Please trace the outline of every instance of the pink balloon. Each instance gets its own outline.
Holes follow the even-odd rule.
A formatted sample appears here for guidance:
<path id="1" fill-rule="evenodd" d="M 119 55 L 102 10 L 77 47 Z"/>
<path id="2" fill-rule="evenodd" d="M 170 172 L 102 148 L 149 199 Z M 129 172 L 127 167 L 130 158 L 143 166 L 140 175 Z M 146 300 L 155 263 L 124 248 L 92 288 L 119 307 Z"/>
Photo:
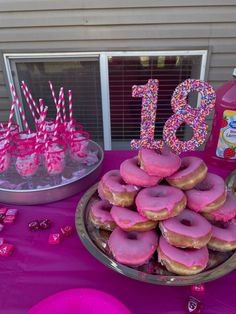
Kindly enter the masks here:
<path id="1" fill-rule="evenodd" d="M 131 314 L 131 312 L 119 301 L 114 297 L 106 293 L 97 290 L 84 288 L 78 289 L 73 289 L 60 292 L 49 297 L 43 300 L 31 308 L 26 314 L 40 314 L 44 313 L 59 314 L 97 314 L 101 313 L 118 314 Z"/>

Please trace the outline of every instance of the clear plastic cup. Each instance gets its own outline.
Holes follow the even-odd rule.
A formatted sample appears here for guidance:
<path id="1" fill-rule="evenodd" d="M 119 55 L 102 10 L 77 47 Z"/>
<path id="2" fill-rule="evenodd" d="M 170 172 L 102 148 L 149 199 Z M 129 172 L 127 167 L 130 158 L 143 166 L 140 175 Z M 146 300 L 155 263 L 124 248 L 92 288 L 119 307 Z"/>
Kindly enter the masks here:
<path id="1" fill-rule="evenodd" d="M 31 177 L 35 175 L 39 167 L 39 161 L 38 152 L 36 151 L 34 152 L 27 152 L 24 154 L 21 153 L 20 155 L 16 156 L 15 167 L 19 175 L 26 179 Z"/>
<path id="2" fill-rule="evenodd" d="M 63 142 L 61 141 L 49 141 L 48 144 L 48 148 L 47 150 L 44 146 L 44 151 L 41 152 L 43 155 L 44 166 L 48 174 L 53 176 L 60 175 L 64 169 L 65 165 L 65 154 L 66 148 Z"/>
<path id="3" fill-rule="evenodd" d="M 8 125 L 7 123 L 3 123 L 2 125 L 1 123 L 0 132 L 0 139 L 6 139 L 6 137 L 8 130 Z M 19 125 L 17 124 L 12 124 L 11 126 L 11 130 L 9 134 L 9 138 L 10 138 L 16 134 L 19 133 Z"/>
<path id="4" fill-rule="evenodd" d="M 0 140 L 0 174 L 5 174 L 5 172 L 9 169 L 11 162 L 10 146 L 9 141 L 8 141 L 4 139 Z"/>
<path id="5" fill-rule="evenodd" d="M 13 136 L 12 141 L 12 147 L 11 149 L 13 153 L 15 151 L 18 155 L 33 152 L 35 151 L 36 143 L 36 133 L 30 133 L 30 134 L 26 132 L 19 132 Z"/>
<path id="6" fill-rule="evenodd" d="M 81 160 L 82 159 L 86 157 L 88 153 L 88 147 L 90 135 L 88 132 L 82 131 L 74 131 L 70 133 L 70 134 L 67 138 L 68 147 L 69 155 L 72 160 L 76 162 L 80 162 Z"/>

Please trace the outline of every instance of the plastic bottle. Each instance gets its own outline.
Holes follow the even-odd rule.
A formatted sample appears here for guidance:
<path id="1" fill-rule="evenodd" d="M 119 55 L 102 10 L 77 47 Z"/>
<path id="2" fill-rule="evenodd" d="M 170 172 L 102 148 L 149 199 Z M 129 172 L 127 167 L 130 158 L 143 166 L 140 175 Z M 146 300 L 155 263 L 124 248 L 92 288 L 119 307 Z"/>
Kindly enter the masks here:
<path id="1" fill-rule="evenodd" d="M 212 127 L 212 131 L 208 141 L 205 148 L 205 158 L 206 162 L 213 165 L 219 167 L 223 167 L 232 170 L 236 169 L 236 68 L 234 68 L 233 75 L 234 79 L 227 82 L 216 91 L 216 97 L 215 114 Z"/>

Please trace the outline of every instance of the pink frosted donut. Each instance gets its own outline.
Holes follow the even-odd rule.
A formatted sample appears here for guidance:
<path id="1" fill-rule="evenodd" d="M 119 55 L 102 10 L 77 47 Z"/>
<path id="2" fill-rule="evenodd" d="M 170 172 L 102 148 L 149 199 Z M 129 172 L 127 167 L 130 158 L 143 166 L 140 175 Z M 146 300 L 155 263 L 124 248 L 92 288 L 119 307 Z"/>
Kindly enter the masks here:
<path id="1" fill-rule="evenodd" d="M 177 248 L 171 245 L 167 242 L 163 236 L 160 237 L 158 252 L 158 259 L 160 263 L 164 265 L 169 271 L 175 273 L 179 275 L 193 275 L 198 273 L 205 269 L 207 265 L 209 257 L 208 251 L 206 246 L 202 248 L 198 249 L 183 249 Z"/>
<path id="2" fill-rule="evenodd" d="M 140 188 L 136 186 L 127 184 L 124 182 L 120 174 L 119 170 L 112 170 L 108 172 L 107 172 L 102 178 L 99 183 L 98 190 L 98 192 L 101 198 L 104 199 L 108 200 L 111 204 L 124 207 L 133 205 L 134 203 L 134 199 Z"/>
<path id="3" fill-rule="evenodd" d="M 145 187 L 149 187 L 157 185 L 161 180 L 162 178 L 158 176 L 152 176 L 148 175 L 145 171 L 140 168 L 138 164 L 138 159 L 139 158 L 135 157 L 134 158 L 128 159 L 123 162 L 122 163 L 120 167 L 120 172 L 121 176 L 126 183 L 128 184 L 132 184 L 138 186 Z"/>
<path id="4" fill-rule="evenodd" d="M 230 251 L 236 249 L 236 221 L 232 221 L 224 225 L 223 224 L 218 226 L 213 225 L 212 234 L 211 240 L 209 241 L 208 246 L 211 249 L 216 251 L 225 252 Z"/>
<path id="5" fill-rule="evenodd" d="M 122 230 L 129 231 L 147 231 L 153 229 L 157 226 L 157 222 L 149 220 L 146 218 L 142 216 L 137 212 L 123 207 L 113 206 L 111 210 L 111 215 L 115 222 Z"/>
<path id="6" fill-rule="evenodd" d="M 108 243 L 109 247 L 114 258 L 118 262 L 126 265 L 133 266 L 139 266 L 145 264 L 150 258 L 154 253 L 157 247 L 158 243 L 158 237 L 155 231 L 151 230 L 142 232 L 126 232 L 121 229 L 117 226 L 111 234 Z"/>
<path id="7" fill-rule="evenodd" d="M 167 147 L 163 147 L 160 152 L 157 151 L 144 148 L 141 148 L 138 156 L 141 169 L 142 169 L 150 175 L 153 176 L 165 177 L 170 176 L 178 170 L 181 164 L 181 160 L 180 157 L 175 154 L 169 149 Z"/>
<path id="8" fill-rule="evenodd" d="M 99 228 L 106 230 L 113 231 L 116 226 L 116 224 L 110 213 L 110 212 L 112 205 L 106 200 L 101 200 L 99 201 L 98 201 L 91 206 L 91 209 L 89 215 L 90 220 L 92 223 L 94 225 Z"/>
<path id="9" fill-rule="evenodd" d="M 216 210 L 212 211 L 208 213 L 203 213 L 203 214 L 207 219 L 215 221 L 221 221 L 226 222 L 234 218 L 236 214 L 236 198 L 233 194 L 228 192 L 227 197 L 225 202 L 221 207 Z"/>
<path id="10" fill-rule="evenodd" d="M 210 223 L 203 217 L 199 214 L 195 212 L 186 209 L 179 214 L 179 215 L 160 222 L 159 225 L 163 236 L 164 236 L 168 243 L 177 247 L 184 248 L 194 248 L 198 249 L 207 245 L 211 237 L 212 231 L 212 227 Z"/>
<path id="11" fill-rule="evenodd" d="M 225 184 L 223 179 L 219 176 L 215 174 L 211 173 L 207 173 L 206 178 L 192 189 L 185 192 L 187 197 L 187 206 L 191 209 L 197 212 L 210 212 L 219 208 L 223 205 L 226 199 L 227 192 Z"/>
<path id="12" fill-rule="evenodd" d="M 185 208 L 186 204 L 186 198 L 183 192 L 179 189 L 174 187 L 163 185 L 159 185 L 159 186 L 147 188 L 144 189 L 139 192 L 135 200 L 137 209 L 140 214 L 146 217 L 151 220 L 163 220 L 177 215 Z"/>
<path id="13" fill-rule="evenodd" d="M 206 177 L 207 171 L 207 167 L 203 160 L 197 157 L 185 157 L 181 159 L 181 165 L 179 170 L 175 173 L 166 179 L 169 184 L 184 190 L 192 189 L 193 187 L 199 183 Z"/>

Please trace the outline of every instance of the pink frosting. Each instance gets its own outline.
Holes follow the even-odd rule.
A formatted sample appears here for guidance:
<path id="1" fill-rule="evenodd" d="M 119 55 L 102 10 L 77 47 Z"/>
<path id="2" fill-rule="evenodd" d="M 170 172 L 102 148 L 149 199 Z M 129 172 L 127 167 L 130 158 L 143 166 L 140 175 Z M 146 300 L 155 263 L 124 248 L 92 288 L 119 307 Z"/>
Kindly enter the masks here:
<path id="1" fill-rule="evenodd" d="M 214 220 L 218 221 L 222 221 L 226 222 L 230 220 L 235 217 L 236 213 L 236 198 L 232 193 L 228 193 L 227 196 L 226 202 L 223 205 L 223 206 L 216 210 L 211 212 L 211 216 L 213 216 Z"/>
<path id="2" fill-rule="evenodd" d="M 236 223 L 234 222 L 230 222 L 232 223 L 227 223 L 229 224 L 225 227 L 213 226 L 212 233 L 212 238 L 214 238 L 228 242 L 231 242 L 236 241 Z"/>
<path id="3" fill-rule="evenodd" d="M 195 210 L 196 212 L 200 211 L 223 195 L 225 192 L 226 187 L 223 179 L 219 176 L 215 174 L 211 173 L 207 173 L 206 178 L 192 189 L 185 192 L 187 197 L 187 204 L 189 208 Z"/>
<path id="4" fill-rule="evenodd" d="M 114 220 L 119 227 L 123 229 L 124 228 L 128 228 L 138 223 L 147 222 L 148 220 L 149 219 L 145 218 L 138 213 L 129 209 L 123 207 L 113 206 L 111 210 L 111 215 Z"/>
<path id="5" fill-rule="evenodd" d="M 98 185 L 98 193 L 100 197 L 102 200 L 106 200 L 106 197 L 101 186 L 101 180 Z"/>
<path id="6" fill-rule="evenodd" d="M 140 168 L 138 164 L 138 159 L 139 158 L 135 157 L 134 158 L 128 159 L 123 162 L 122 163 L 120 167 L 120 173 L 123 179 L 127 184 L 131 184 L 143 187 L 146 187 L 155 186 L 162 178 L 158 176 L 152 176 L 148 175 L 145 171 Z"/>
<path id="7" fill-rule="evenodd" d="M 136 186 L 127 184 L 124 182 L 120 174 L 120 171 L 118 170 L 112 170 L 108 172 L 101 178 L 103 184 L 107 186 L 110 190 L 112 192 L 118 193 L 125 192 L 137 192 L 140 188 Z"/>
<path id="8" fill-rule="evenodd" d="M 163 147 L 163 148 L 160 153 L 154 150 L 147 149 L 145 148 L 141 148 L 139 153 L 143 162 L 143 167 L 146 172 L 150 175 L 162 177 L 166 177 L 171 175 L 176 172 L 179 168 L 181 164 L 181 160 L 180 157 L 175 154 L 169 149 L 167 147 Z"/>
<path id="9" fill-rule="evenodd" d="M 99 219 L 100 222 L 103 223 L 114 221 L 111 215 L 110 211 L 112 206 L 108 201 L 104 200 L 101 200 L 92 205 L 91 209 L 92 213 L 95 218 Z"/>
<path id="10" fill-rule="evenodd" d="M 199 214 L 187 209 L 186 209 L 177 216 L 163 221 L 162 220 L 161 224 L 164 230 L 173 232 L 184 236 L 189 237 L 196 239 L 207 235 L 212 231 L 212 227 L 210 223 L 203 217 Z M 183 220 L 190 222 L 189 226 L 182 223 Z"/>
<path id="11" fill-rule="evenodd" d="M 189 156 L 191 157 L 185 157 L 181 159 L 181 165 L 179 170 L 168 178 L 173 179 L 178 179 L 183 178 L 187 176 L 195 171 L 200 167 L 203 162 L 204 164 L 203 160 L 197 157 Z"/>
<path id="12" fill-rule="evenodd" d="M 155 231 L 151 230 L 152 231 L 136 232 L 126 232 L 117 226 L 112 233 L 108 241 L 108 245 L 115 259 L 119 262 L 128 265 L 133 266 L 137 266 L 142 265 L 147 262 L 154 253 L 157 247 L 158 243 L 158 237 Z"/>
<path id="13" fill-rule="evenodd" d="M 208 258 L 209 256 L 207 247 L 204 247 L 200 249 L 180 249 L 173 246 L 168 243 L 163 236 L 160 237 L 159 246 L 160 250 L 169 258 L 174 261 L 188 267 L 198 266 L 201 267 L 205 267 L 207 266 Z M 160 257 L 159 255 L 159 262 L 161 262 Z"/>
<path id="14" fill-rule="evenodd" d="M 143 214 L 144 211 L 150 211 L 157 212 L 166 209 L 170 212 L 173 210 L 177 203 L 181 201 L 184 197 L 184 193 L 179 189 L 174 187 L 163 185 L 159 185 L 159 186 L 147 188 L 144 189 L 139 192 L 135 200 L 137 208 L 140 214 Z"/>

